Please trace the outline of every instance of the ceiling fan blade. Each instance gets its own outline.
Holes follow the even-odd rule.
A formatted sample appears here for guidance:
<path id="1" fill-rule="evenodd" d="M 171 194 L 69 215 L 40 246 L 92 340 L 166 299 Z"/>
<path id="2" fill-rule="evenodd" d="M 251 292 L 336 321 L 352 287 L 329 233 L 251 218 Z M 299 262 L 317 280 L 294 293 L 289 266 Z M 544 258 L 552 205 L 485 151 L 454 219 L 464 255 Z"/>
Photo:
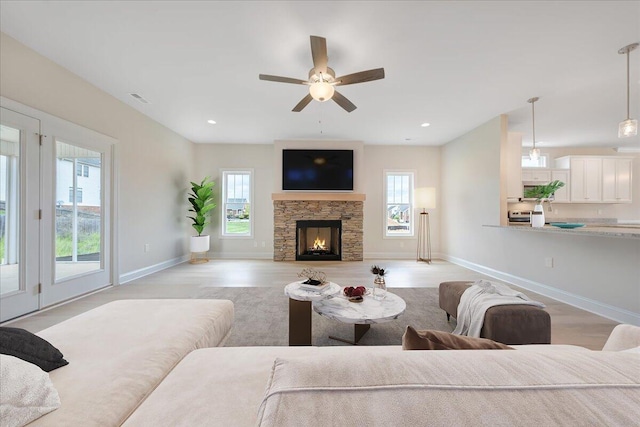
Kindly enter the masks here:
<path id="1" fill-rule="evenodd" d="M 310 36 L 312 57 L 316 74 L 321 73 L 326 74 L 327 70 L 328 57 L 327 54 L 326 39 L 322 37 L 316 36 Z"/>
<path id="2" fill-rule="evenodd" d="M 348 112 L 350 113 L 351 112 L 357 108 L 354 104 L 341 94 L 337 91 L 335 91 L 333 96 L 332 99 L 340 106 Z"/>
<path id="3" fill-rule="evenodd" d="M 308 84 L 308 81 L 304 80 L 297 79 L 285 77 L 269 75 L 261 74 L 260 73 L 259 78 L 260 80 L 264 80 L 269 81 L 286 83 L 299 84 Z"/>
<path id="4" fill-rule="evenodd" d="M 377 68 L 379 69 L 374 69 L 355 73 L 339 77 L 335 79 L 337 81 L 336 86 L 341 85 L 346 85 L 359 83 L 372 81 L 385 78 L 384 68 Z"/>
<path id="5" fill-rule="evenodd" d="M 310 94 L 308 94 L 291 110 L 294 112 L 299 112 L 303 109 L 311 102 L 313 98 Z"/>

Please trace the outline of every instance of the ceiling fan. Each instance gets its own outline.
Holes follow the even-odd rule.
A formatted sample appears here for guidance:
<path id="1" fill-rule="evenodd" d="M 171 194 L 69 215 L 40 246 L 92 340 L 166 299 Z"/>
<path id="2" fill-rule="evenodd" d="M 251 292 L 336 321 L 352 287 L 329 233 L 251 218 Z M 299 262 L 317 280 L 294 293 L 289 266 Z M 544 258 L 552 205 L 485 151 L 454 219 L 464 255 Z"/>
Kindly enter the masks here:
<path id="1" fill-rule="evenodd" d="M 321 102 L 331 99 L 348 112 L 351 112 L 357 108 L 354 104 L 341 94 L 335 90 L 335 86 L 341 86 L 371 81 L 385 78 L 384 69 L 380 68 L 364 71 L 342 76 L 336 78 L 334 70 L 327 66 L 328 60 L 326 42 L 326 38 L 315 36 L 310 36 L 312 58 L 314 67 L 309 72 L 309 76 L 308 80 L 303 80 L 285 77 L 261 74 L 259 76 L 260 80 L 307 85 L 309 86 L 309 93 L 293 108 L 292 112 L 300 112 L 314 99 Z"/>

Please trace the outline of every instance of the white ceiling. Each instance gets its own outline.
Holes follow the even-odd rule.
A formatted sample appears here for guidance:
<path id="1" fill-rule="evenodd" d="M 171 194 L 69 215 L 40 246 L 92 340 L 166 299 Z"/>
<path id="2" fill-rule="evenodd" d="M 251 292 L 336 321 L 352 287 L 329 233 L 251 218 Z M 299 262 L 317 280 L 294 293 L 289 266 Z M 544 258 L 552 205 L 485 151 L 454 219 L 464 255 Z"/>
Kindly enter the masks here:
<path id="1" fill-rule="evenodd" d="M 474 1 L 275 2 L 104 1 L 0 1 L 1 30 L 136 109 L 192 141 L 200 143 L 271 143 L 277 139 L 337 139 L 360 140 L 368 144 L 442 145 L 500 114 L 509 114 L 509 130 L 524 132 L 525 145 L 531 142 L 531 110 L 527 98 L 540 96 L 536 106 L 536 139 L 541 147 L 570 146 L 639 147 L 640 137 L 617 139 L 617 123 L 626 118 L 626 59 L 617 49 L 640 40 L 640 1 Z M 312 64 L 308 36 L 313 35 L 327 37 L 329 64 L 338 76 L 384 66 L 386 79 L 339 88 L 358 108 L 349 114 L 333 102 L 312 102 L 301 114 L 290 111 L 307 92 L 306 86 L 259 81 L 258 73 L 305 79 Z M 631 118 L 640 116 L 640 48 L 631 54 Z M 145 106 L 128 95 L 134 91 L 151 102 Z M 216 125 L 206 124 L 207 118 L 217 121 Z"/>

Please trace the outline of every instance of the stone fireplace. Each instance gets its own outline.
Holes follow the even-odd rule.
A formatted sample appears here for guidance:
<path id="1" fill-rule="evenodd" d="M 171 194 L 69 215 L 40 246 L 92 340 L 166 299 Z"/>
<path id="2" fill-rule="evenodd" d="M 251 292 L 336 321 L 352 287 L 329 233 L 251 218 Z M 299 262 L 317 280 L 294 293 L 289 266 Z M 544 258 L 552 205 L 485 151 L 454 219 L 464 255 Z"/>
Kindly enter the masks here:
<path id="1" fill-rule="evenodd" d="M 307 250 L 314 247 L 316 237 L 325 237 L 325 247 L 329 236 L 334 246 L 330 252 L 334 252 L 332 259 L 346 261 L 363 261 L 363 207 L 365 195 L 352 193 L 274 193 L 272 197 L 274 205 L 274 261 L 292 261 L 299 260 L 304 261 L 315 260 L 322 251 L 315 252 Z M 338 238 L 336 231 L 329 231 L 330 235 L 326 234 L 328 230 L 322 230 L 323 235 L 310 237 L 306 234 L 301 238 L 298 225 L 302 223 L 312 224 L 311 235 L 314 231 L 312 226 L 320 223 L 317 221 L 330 221 L 330 225 L 340 223 L 341 232 Z M 301 245 L 307 248 L 306 252 L 312 252 L 300 257 Z M 335 243 L 336 238 L 340 241 Z"/>

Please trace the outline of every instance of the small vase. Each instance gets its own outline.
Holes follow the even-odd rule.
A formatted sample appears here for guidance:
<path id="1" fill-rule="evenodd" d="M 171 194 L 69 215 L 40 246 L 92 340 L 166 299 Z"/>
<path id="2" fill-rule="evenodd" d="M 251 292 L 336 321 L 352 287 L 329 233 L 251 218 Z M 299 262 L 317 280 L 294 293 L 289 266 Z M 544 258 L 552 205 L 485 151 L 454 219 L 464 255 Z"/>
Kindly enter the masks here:
<path id="1" fill-rule="evenodd" d="M 373 298 L 377 300 L 382 300 L 385 298 L 387 290 L 386 289 L 386 285 L 384 277 L 377 274 L 374 280 L 373 292 Z"/>
<path id="2" fill-rule="evenodd" d="M 531 219 L 531 223 L 532 227 L 534 227 L 539 228 L 544 226 L 545 222 L 544 208 L 543 208 L 542 204 L 536 204 L 532 213 Z"/>

